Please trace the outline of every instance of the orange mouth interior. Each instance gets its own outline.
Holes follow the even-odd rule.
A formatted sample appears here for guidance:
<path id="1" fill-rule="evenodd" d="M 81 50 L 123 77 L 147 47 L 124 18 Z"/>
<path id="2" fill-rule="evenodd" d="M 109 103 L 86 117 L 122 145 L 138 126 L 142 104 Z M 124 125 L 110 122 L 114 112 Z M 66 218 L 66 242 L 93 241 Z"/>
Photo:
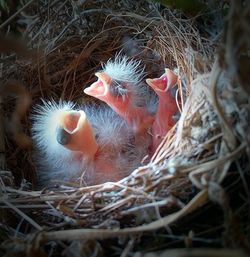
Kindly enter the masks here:
<path id="1" fill-rule="evenodd" d="M 65 113 L 62 118 L 62 120 L 63 126 L 66 131 L 71 134 L 77 129 L 80 117 L 80 114 L 77 112 L 68 112 L 70 113 Z"/>

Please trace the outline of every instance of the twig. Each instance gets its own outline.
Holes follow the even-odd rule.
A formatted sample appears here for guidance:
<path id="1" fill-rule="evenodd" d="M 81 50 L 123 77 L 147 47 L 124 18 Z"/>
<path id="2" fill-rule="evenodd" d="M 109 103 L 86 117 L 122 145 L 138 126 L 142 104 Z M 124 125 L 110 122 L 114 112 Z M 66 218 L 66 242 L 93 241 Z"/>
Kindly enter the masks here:
<path id="1" fill-rule="evenodd" d="M 226 249 L 211 249 L 207 248 L 201 249 L 203 248 L 200 248 L 196 249 L 176 249 L 166 250 L 162 252 L 160 253 L 162 254 L 156 253 L 154 253 L 138 254 L 133 257 L 163 257 L 167 256 L 176 257 L 181 257 L 185 256 L 192 257 L 208 257 L 206 256 L 213 257 L 250 257 L 247 253 L 242 250 Z"/>
<path id="2" fill-rule="evenodd" d="M 4 121 L 3 117 L 4 113 L 2 109 L 2 96 L 0 96 L 0 169 L 4 169 L 6 164 L 5 151 L 5 141 L 4 139 L 5 135 L 4 126 L 3 119 Z M 0 86 L 2 86 L 1 84 Z"/>
<path id="3" fill-rule="evenodd" d="M 130 239 L 127 244 L 125 248 L 121 254 L 120 257 L 125 257 L 129 256 L 129 252 L 133 249 L 135 243 L 135 239 L 134 237 Z"/>
<path id="4" fill-rule="evenodd" d="M 21 211 L 16 207 L 10 203 L 8 201 L 4 200 L 4 203 L 11 208 L 23 218 L 38 230 L 41 231 L 44 229 L 37 223 L 32 219 L 24 213 Z"/>
<path id="5" fill-rule="evenodd" d="M 2 29 L 7 25 L 18 15 L 25 9 L 33 2 L 35 1 L 33 0 L 31 0 L 27 3 L 15 13 L 4 22 L 0 25 L 0 30 Z"/>
<path id="6" fill-rule="evenodd" d="M 120 236 L 136 234 L 143 232 L 156 230 L 163 227 L 167 226 L 187 214 L 197 209 L 200 205 L 204 204 L 207 199 L 208 193 L 207 195 L 207 190 L 203 190 L 194 197 L 184 208 L 177 212 L 169 215 L 163 218 L 148 224 L 136 227 L 131 228 L 119 229 L 120 230 L 114 229 L 115 230 L 109 229 L 76 229 L 59 231 L 47 232 L 42 232 L 40 239 L 44 242 L 55 240 L 80 240 L 81 238 L 96 239 L 103 239 L 115 237 Z"/>

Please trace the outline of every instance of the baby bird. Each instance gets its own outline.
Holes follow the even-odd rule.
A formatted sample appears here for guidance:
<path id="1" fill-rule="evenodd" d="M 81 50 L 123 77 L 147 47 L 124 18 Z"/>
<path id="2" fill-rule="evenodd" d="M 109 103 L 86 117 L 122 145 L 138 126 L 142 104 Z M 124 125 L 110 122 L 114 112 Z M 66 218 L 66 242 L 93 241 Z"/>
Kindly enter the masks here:
<path id="1" fill-rule="evenodd" d="M 117 113 L 127 121 L 129 125 L 131 125 L 136 135 L 143 133 L 151 126 L 154 120 L 152 113 L 152 109 L 149 91 L 147 87 L 142 82 L 144 74 L 144 70 L 140 68 L 140 62 L 132 60 L 130 60 L 125 56 L 118 55 L 113 61 L 109 60 L 101 72 L 96 73 L 98 80 L 88 87 L 84 89 L 84 92 L 89 95 L 99 99 L 107 104 Z"/>
<path id="2" fill-rule="evenodd" d="M 36 157 L 39 164 L 39 176 L 40 185 L 44 186 L 49 184 L 53 180 L 77 182 L 82 178 L 86 185 L 92 185 L 112 181 L 118 181 L 131 173 L 139 165 L 141 160 L 146 153 L 146 150 L 136 148 L 134 143 L 135 139 L 131 127 L 108 106 L 89 105 L 78 108 L 70 102 L 59 102 L 59 105 L 53 101 L 44 102 L 43 105 L 38 106 L 33 117 L 34 121 L 32 133 L 36 149 Z"/>
<path id="3" fill-rule="evenodd" d="M 156 113 L 155 120 L 152 126 L 152 134 L 153 138 L 152 143 L 151 152 L 154 153 L 163 138 L 170 129 L 174 126 L 175 122 L 173 116 L 178 112 L 178 107 L 175 98 L 171 94 L 171 90 L 177 82 L 178 76 L 174 72 L 169 69 L 165 69 L 165 73 L 159 78 L 151 79 L 146 79 L 147 84 L 155 91 L 159 98 L 158 108 Z"/>

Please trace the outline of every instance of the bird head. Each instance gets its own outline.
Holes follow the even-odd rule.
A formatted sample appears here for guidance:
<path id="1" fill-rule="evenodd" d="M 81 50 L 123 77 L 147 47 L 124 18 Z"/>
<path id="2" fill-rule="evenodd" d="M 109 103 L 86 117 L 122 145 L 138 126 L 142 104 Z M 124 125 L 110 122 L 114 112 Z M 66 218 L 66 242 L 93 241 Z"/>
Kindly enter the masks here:
<path id="1" fill-rule="evenodd" d="M 112 79 L 109 75 L 104 72 L 98 72 L 94 74 L 97 76 L 98 80 L 95 82 L 90 86 L 84 89 L 84 93 L 85 93 L 107 103 L 110 107 L 116 110 L 125 108 L 126 105 L 128 105 L 129 99 L 129 93 L 125 88 L 123 94 L 120 89 L 117 88 L 116 81 L 112 80 Z"/>
<path id="2" fill-rule="evenodd" d="M 59 122 L 56 133 L 56 138 L 58 143 L 70 150 L 75 151 L 81 152 L 86 159 L 93 159 L 97 151 L 98 147 L 93 131 L 92 127 L 86 116 L 85 111 L 80 111 L 70 110 L 68 111 L 64 111 L 60 113 Z"/>
<path id="3" fill-rule="evenodd" d="M 105 65 L 102 71 L 95 74 L 99 79 L 89 87 L 84 89 L 84 92 L 105 102 L 112 107 L 123 104 L 128 104 L 128 101 L 133 102 L 135 99 L 137 94 L 140 95 L 140 83 L 142 79 L 144 73 L 144 69 L 139 69 L 140 62 L 134 60 L 130 60 L 125 56 L 117 55 L 114 60 L 109 60 Z"/>

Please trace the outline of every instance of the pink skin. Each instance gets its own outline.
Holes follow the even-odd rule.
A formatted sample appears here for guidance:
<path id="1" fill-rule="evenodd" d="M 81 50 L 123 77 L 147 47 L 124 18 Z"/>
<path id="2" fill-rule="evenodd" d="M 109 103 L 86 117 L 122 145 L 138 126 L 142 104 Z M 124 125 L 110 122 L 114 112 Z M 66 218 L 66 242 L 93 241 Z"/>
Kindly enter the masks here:
<path id="1" fill-rule="evenodd" d="M 145 109 L 141 107 L 137 107 L 132 103 L 131 98 L 131 92 L 129 92 L 123 96 L 114 96 L 110 91 L 110 85 L 112 80 L 105 72 L 99 72 L 95 74 L 98 78 L 97 82 L 95 82 L 89 87 L 84 89 L 85 93 L 98 99 L 103 101 L 109 105 L 115 112 L 126 120 L 134 129 L 135 133 L 145 132 L 153 123 L 154 119 Z"/>
<path id="2" fill-rule="evenodd" d="M 98 150 L 98 146 L 94 135 L 92 127 L 88 120 L 84 111 L 64 111 L 60 116 L 60 123 L 58 124 L 61 128 L 60 133 L 64 132 L 60 138 L 62 139 L 66 139 L 65 144 L 61 144 L 66 148 L 76 153 L 79 152 L 83 154 L 87 160 L 93 160 Z M 76 156 L 80 156 L 77 153 Z"/>
<path id="3" fill-rule="evenodd" d="M 152 154 L 153 154 L 161 142 L 163 138 L 167 133 L 174 125 L 175 123 L 173 119 L 173 115 L 178 111 L 176 100 L 172 96 L 170 92 L 170 87 L 174 86 L 177 82 L 178 76 L 174 74 L 171 70 L 165 68 L 165 72 L 160 78 L 150 79 L 146 80 L 147 84 L 155 91 L 159 98 L 159 103 L 156 115 L 155 120 L 152 126 L 152 133 L 153 137 L 151 149 Z"/>
<path id="4" fill-rule="evenodd" d="M 96 171 L 100 171 L 97 173 L 95 172 L 88 175 L 85 179 L 88 185 L 96 184 L 105 182 L 110 181 L 117 181 L 123 178 L 123 174 L 118 174 L 117 172 L 119 163 L 114 162 L 113 160 L 106 159 L 100 158 L 104 154 L 103 149 L 99 147 L 95 139 L 94 133 L 92 127 L 83 111 L 66 111 L 61 114 L 59 124 L 61 128 L 60 132 L 65 132 L 68 134 L 61 134 L 61 139 L 66 139 L 65 144 L 62 144 L 64 147 L 72 151 L 74 161 L 79 162 L 83 159 L 89 163 L 88 165 L 92 165 Z M 113 150 L 111 147 L 110 151 L 107 145 L 104 150 L 108 152 Z"/>

